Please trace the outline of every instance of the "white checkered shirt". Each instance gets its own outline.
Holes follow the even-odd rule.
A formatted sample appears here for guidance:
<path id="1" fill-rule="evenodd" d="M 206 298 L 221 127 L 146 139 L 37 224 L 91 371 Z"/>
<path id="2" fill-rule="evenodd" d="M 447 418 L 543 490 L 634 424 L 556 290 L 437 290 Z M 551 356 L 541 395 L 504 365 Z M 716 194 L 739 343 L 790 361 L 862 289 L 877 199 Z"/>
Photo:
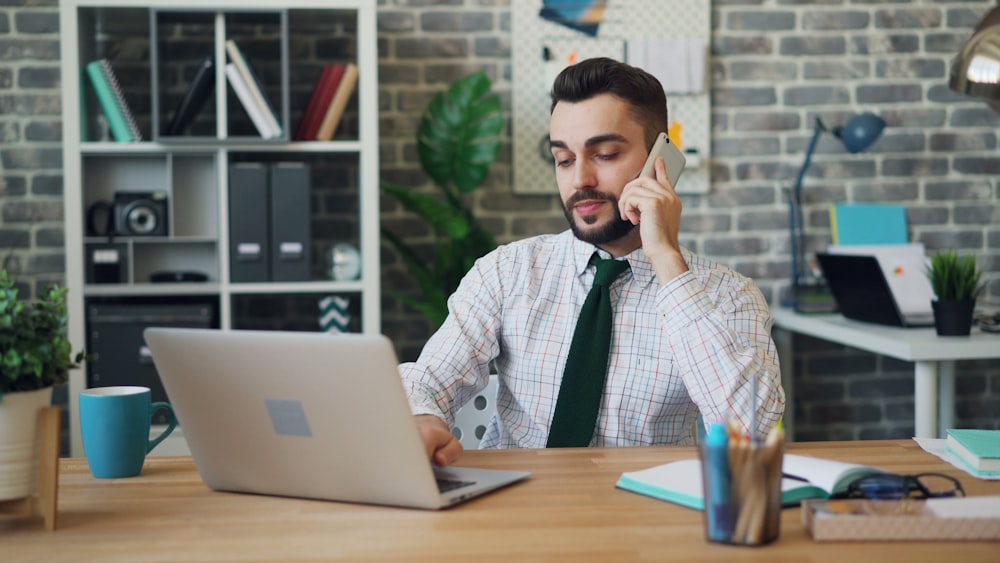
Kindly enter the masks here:
<path id="1" fill-rule="evenodd" d="M 762 435 L 781 418 L 785 406 L 776 350 L 770 335 L 773 320 L 763 296 L 752 281 L 730 269 L 684 250 L 689 271 L 660 287 L 650 263 L 640 248 L 626 257 L 631 266 L 610 287 L 614 321 L 608 371 L 593 446 L 623 446 L 696 443 L 698 413 L 708 422 L 734 417 L 748 429 L 751 421 L 753 378 L 757 378 L 757 429 Z M 481 442 L 480 448 L 544 448 L 579 311 L 593 282 L 595 268 L 587 265 L 596 248 L 566 231 L 557 235 L 541 235 L 502 246 L 478 261 L 449 300 L 450 315 L 442 326 L 428 341 L 417 361 L 399 366 L 413 414 L 434 414 L 452 425 L 455 411 L 488 384 L 491 363 L 500 377 L 496 411 Z"/>

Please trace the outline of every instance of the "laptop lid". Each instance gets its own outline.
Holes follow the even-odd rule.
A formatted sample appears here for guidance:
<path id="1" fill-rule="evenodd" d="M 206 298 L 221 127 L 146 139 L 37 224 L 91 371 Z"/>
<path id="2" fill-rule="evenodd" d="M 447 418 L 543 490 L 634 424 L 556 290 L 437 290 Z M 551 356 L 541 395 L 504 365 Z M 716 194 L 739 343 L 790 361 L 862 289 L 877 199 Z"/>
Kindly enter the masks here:
<path id="1" fill-rule="evenodd" d="M 827 252 L 833 254 L 873 255 L 878 261 L 882 271 L 898 307 L 904 316 L 918 315 L 933 316 L 931 302 L 935 296 L 926 272 L 927 259 L 923 243 L 916 243 L 884 245 L 832 245 L 827 248 Z"/>
<path id="2" fill-rule="evenodd" d="M 874 256 L 821 253 L 817 253 L 817 258 L 831 292 L 843 316 L 849 319 L 893 326 L 933 326 L 933 315 L 904 316 L 895 300 L 878 260 Z"/>
<path id="3" fill-rule="evenodd" d="M 149 328 L 143 334 L 202 479 L 212 489 L 229 491 L 424 508 L 442 508 L 526 477 L 527 473 L 450 467 L 441 471 L 447 478 L 468 483 L 442 495 L 420 438 L 399 377 L 395 352 L 389 340 L 381 335 Z"/>

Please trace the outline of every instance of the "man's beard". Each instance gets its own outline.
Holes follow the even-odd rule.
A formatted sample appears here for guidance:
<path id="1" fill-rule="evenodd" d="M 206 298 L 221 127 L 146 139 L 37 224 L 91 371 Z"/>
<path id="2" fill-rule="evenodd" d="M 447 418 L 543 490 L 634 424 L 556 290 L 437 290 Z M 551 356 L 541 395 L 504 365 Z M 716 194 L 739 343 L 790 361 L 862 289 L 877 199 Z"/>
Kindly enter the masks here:
<path id="1" fill-rule="evenodd" d="M 563 203 L 564 214 L 574 235 L 581 241 L 596 245 L 606 244 L 619 240 L 629 233 L 637 226 L 627 220 L 623 220 L 617 214 L 606 224 L 598 228 L 585 231 L 578 225 L 573 213 L 573 208 L 575 204 L 585 200 L 601 199 L 610 202 L 613 209 L 618 209 L 618 200 L 615 196 L 599 192 L 578 191 Z M 579 219 L 589 225 L 595 223 L 597 218 L 593 216 L 587 216 Z"/>

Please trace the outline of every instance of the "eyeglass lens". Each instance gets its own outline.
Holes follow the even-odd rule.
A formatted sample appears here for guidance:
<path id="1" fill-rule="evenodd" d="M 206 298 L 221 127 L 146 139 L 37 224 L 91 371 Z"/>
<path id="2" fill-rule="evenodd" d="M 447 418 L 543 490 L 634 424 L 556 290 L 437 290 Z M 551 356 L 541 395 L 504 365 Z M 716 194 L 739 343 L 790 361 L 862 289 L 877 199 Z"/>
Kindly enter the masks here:
<path id="1" fill-rule="evenodd" d="M 863 477 L 852 483 L 849 489 L 859 496 L 870 499 L 883 499 L 922 498 L 964 496 L 964 491 L 958 481 L 946 475 L 934 474 L 922 474 L 913 476 L 889 474 L 882 474 Z"/>

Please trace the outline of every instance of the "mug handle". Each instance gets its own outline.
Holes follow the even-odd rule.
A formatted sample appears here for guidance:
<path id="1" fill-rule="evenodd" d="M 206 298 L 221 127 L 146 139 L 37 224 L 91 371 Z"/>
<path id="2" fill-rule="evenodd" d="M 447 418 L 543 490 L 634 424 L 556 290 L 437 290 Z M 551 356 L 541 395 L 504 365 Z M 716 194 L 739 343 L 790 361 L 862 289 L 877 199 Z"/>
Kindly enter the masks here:
<path id="1" fill-rule="evenodd" d="M 177 418 L 170 404 L 166 402 L 154 402 L 151 406 L 151 413 L 154 413 L 163 407 L 168 410 L 170 414 L 170 419 L 167 428 L 158 436 L 148 442 L 146 452 L 147 454 L 168 436 L 177 426 Z"/>

